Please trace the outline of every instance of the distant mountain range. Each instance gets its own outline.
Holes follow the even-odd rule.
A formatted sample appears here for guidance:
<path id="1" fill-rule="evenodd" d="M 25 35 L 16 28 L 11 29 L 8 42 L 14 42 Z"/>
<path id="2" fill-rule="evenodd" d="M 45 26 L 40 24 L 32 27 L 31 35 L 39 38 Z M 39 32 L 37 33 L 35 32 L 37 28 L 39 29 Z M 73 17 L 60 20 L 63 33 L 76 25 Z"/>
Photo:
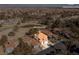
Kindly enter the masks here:
<path id="1" fill-rule="evenodd" d="M 33 8 L 31 7 L 36 8 L 43 8 L 41 7 L 45 8 L 79 8 L 79 4 L 0 4 L 0 8 Z M 65 6 L 66 7 L 64 7 L 64 6 Z"/>

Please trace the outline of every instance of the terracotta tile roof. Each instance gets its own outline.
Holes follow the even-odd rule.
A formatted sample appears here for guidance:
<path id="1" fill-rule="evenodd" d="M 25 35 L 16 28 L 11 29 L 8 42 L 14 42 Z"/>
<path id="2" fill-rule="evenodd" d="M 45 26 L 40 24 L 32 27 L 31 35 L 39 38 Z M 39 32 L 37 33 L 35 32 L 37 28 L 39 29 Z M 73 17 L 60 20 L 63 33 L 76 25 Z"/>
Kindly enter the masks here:
<path id="1" fill-rule="evenodd" d="M 44 29 L 40 31 L 42 32 L 49 36 L 53 34 L 52 32 L 47 29 Z"/>
<path id="2" fill-rule="evenodd" d="M 38 45 L 40 43 L 38 41 L 31 37 L 27 35 L 23 37 L 23 41 L 26 43 L 28 43 L 34 46 L 34 45 Z"/>
<path id="3" fill-rule="evenodd" d="M 10 40 L 7 40 L 9 41 L 5 43 L 5 48 L 15 48 L 18 44 L 18 42 L 14 39 Z"/>
<path id="4" fill-rule="evenodd" d="M 48 35 L 44 34 L 44 33 L 40 31 L 34 35 L 36 36 L 34 37 L 37 37 L 37 39 L 39 42 L 41 47 L 43 48 L 47 47 L 48 41 Z"/>
<path id="5" fill-rule="evenodd" d="M 44 41 L 48 39 L 48 36 L 45 34 L 41 32 L 37 35 L 40 40 L 38 41 Z"/>

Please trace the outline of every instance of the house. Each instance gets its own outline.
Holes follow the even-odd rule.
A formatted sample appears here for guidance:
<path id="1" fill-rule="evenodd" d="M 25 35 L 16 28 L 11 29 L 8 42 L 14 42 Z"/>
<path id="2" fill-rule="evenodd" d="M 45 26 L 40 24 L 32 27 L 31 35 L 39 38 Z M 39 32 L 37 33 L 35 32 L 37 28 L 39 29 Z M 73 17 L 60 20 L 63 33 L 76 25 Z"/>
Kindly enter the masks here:
<path id="1" fill-rule="evenodd" d="M 11 39 L 13 40 L 9 40 L 4 44 L 5 46 L 5 52 L 6 54 L 11 53 L 14 49 L 15 48 L 17 47 L 18 43 L 19 42 L 15 39 Z"/>
<path id="2" fill-rule="evenodd" d="M 19 43 L 19 44 L 14 50 L 12 53 L 13 54 L 19 55 L 24 54 L 33 54 L 39 52 L 39 45 L 38 41 L 28 35 L 24 35 L 26 36 L 22 37 L 22 41 L 20 42 Z M 37 50 L 37 48 L 38 48 L 38 49 Z"/>
<path id="3" fill-rule="evenodd" d="M 38 47 L 39 47 L 39 42 L 30 36 L 28 35 L 24 36 L 23 39 L 24 43 L 28 43 L 29 47 L 31 45 L 33 48 Z"/>
<path id="4" fill-rule="evenodd" d="M 43 49 L 47 48 L 48 46 L 48 36 L 42 32 L 40 31 L 37 32 L 39 33 L 34 34 L 35 39 L 38 40 L 38 41 Z"/>
<path id="5" fill-rule="evenodd" d="M 29 44 L 30 46 L 31 44 L 32 49 L 31 54 L 35 54 L 39 52 L 40 50 L 41 52 L 41 49 L 39 41 L 27 35 L 26 35 L 23 40 L 24 42 Z"/>

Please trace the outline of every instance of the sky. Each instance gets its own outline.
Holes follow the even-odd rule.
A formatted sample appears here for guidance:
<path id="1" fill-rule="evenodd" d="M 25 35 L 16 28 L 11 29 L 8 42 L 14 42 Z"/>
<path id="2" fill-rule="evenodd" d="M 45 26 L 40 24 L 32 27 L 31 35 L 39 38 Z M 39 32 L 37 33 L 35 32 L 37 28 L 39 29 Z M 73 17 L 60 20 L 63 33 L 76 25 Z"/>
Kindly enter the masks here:
<path id="1" fill-rule="evenodd" d="M 35 7 L 56 7 L 69 6 L 79 6 L 77 3 L 77 5 L 73 5 L 61 4 L 0 4 L 0 8 L 22 8 Z"/>

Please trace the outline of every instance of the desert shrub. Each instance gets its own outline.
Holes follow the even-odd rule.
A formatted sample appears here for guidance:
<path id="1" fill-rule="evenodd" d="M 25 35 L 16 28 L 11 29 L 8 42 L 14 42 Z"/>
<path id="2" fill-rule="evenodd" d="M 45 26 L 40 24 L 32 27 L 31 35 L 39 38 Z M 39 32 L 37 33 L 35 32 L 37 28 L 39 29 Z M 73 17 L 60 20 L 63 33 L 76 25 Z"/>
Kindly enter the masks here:
<path id="1" fill-rule="evenodd" d="M 17 25 L 20 25 L 20 22 L 17 22 Z"/>
<path id="2" fill-rule="evenodd" d="M 78 19 L 74 19 L 76 20 L 73 20 L 73 24 L 77 27 L 79 27 L 79 20 Z"/>
<path id="3" fill-rule="evenodd" d="M 29 32 L 25 32 L 25 35 L 30 35 L 30 33 Z"/>
<path id="4" fill-rule="evenodd" d="M 0 27 L 2 27 L 2 24 L 0 24 Z"/>
<path id="5" fill-rule="evenodd" d="M 47 20 L 44 20 L 40 21 L 40 24 L 44 25 L 48 25 L 49 23 L 49 21 Z"/>
<path id="6" fill-rule="evenodd" d="M 34 34 L 38 32 L 39 30 L 37 28 L 33 28 L 29 30 L 29 34 Z"/>
<path id="7" fill-rule="evenodd" d="M 61 19 L 58 19 L 54 21 L 53 22 L 51 26 L 52 28 L 62 26 L 60 25 L 59 25 L 61 21 L 59 20 Z"/>
<path id="8" fill-rule="evenodd" d="M 15 32 L 10 32 L 9 31 L 8 36 L 15 36 Z"/>
<path id="9" fill-rule="evenodd" d="M 13 31 L 17 31 L 19 28 L 16 24 L 13 29 Z"/>
<path id="10" fill-rule="evenodd" d="M 7 40 L 8 39 L 6 35 L 2 35 L 1 39 L 0 40 L 0 45 L 3 45 Z"/>

